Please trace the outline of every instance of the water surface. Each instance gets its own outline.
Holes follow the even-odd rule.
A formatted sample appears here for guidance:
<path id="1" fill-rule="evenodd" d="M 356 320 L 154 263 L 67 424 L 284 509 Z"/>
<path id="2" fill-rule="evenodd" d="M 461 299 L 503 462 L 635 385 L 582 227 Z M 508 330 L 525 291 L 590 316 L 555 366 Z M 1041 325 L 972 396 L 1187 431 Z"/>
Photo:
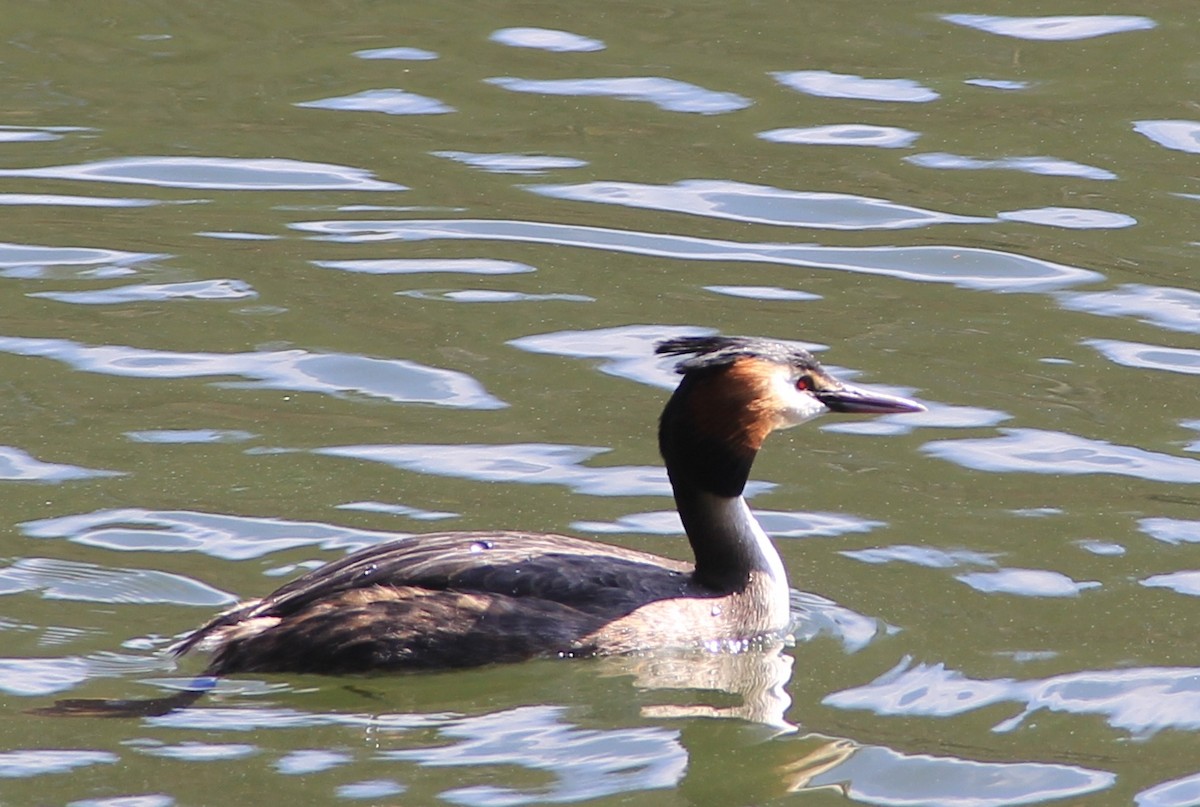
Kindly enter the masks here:
<path id="1" fill-rule="evenodd" d="M 1200 519 L 1200 292 L 1193 6 L 1055 8 L 684 3 L 654 6 L 255 3 L 220 10 L 155 2 L 109 9 L 9 4 L 0 125 L 0 394 L 3 398 L 0 703 L 6 716 L 0 763 L 4 804 L 147 805 L 298 803 L 563 804 L 1189 805 L 1198 803 Z M 150 698 L 190 687 L 200 661 L 172 662 L 162 649 L 217 610 L 360 547 L 430 530 L 505 527 L 569 532 L 676 556 L 687 555 L 656 453 L 653 422 L 675 376 L 651 351 L 657 338 L 721 331 L 795 340 L 845 376 L 920 398 L 930 412 L 886 419 L 825 418 L 770 441 L 747 489 L 792 574 L 796 641 L 781 649 L 523 665 L 393 679 L 239 676 L 187 708 L 156 718 L 55 720 L 27 713 L 57 697 Z"/>

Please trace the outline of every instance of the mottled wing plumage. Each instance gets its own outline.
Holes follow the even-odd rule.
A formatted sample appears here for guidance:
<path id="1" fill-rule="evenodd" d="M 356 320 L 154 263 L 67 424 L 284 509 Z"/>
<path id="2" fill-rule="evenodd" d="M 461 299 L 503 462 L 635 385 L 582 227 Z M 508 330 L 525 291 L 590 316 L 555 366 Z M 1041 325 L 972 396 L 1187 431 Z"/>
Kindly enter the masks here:
<path id="1" fill-rule="evenodd" d="M 590 652 L 583 637 L 610 621 L 621 618 L 648 601 L 676 597 L 691 591 L 690 565 L 626 549 L 564 536 L 521 533 L 445 533 L 419 536 L 361 550 L 304 575 L 262 599 L 249 602 L 219 616 L 177 645 L 177 655 L 211 642 L 216 645 L 212 671 L 298 669 L 320 672 L 449 666 L 524 658 L 550 652 Z"/>
<path id="2" fill-rule="evenodd" d="M 583 639 L 603 623 L 599 618 L 551 601 L 456 591 L 433 591 L 414 587 L 374 588 L 341 592 L 279 619 L 259 618 L 265 625 L 248 622 L 230 627 L 215 651 L 209 669 L 210 673 L 296 671 L 329 674 L 464 667 L 490 663 L 516 661 L 551 653 L 591 654 L 595 646 Z"/>

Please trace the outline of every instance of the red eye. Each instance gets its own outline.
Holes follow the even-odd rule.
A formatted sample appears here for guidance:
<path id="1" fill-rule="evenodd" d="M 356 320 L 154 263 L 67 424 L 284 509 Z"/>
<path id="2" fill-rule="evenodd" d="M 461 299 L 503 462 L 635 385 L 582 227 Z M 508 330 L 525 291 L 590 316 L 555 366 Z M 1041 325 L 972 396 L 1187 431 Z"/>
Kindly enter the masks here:
<path id="1" fill-rule="evenodd" d="M 796 389 L 800 391 L 808 391 L 811 387 L 811 382 L 808 376 L 802 376 L 796 380 L 795 385 Z"/>

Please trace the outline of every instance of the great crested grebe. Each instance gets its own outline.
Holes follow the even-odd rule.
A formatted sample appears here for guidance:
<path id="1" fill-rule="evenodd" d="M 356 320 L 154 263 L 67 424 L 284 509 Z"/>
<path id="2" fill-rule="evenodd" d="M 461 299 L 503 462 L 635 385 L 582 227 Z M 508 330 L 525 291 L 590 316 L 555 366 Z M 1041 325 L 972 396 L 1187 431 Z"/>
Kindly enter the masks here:
<path id="1" fill-rule="evenodd" d="M 656 353 L 684 357 L 675 368 L 683 377 L 659 419 L 659 444 L 679 512 L 695 556 L 694 564 L 573 537 L 516 532 L 447 532 L 417 536 L 359 550 L 214 618 L 172 648 L 177 656 L 196 648 L 212 651 L 207 675 L 278 671 L 349 673 L 462 667 L 548 656 L 608 655 L 655 647 L 733 646 L 784 631 L 789 625 L 789 588 L 781 559 L 741 496 L 756 454 L 769 432 L 799 424 L 823 412 L 894 413 L 923 411 L 924 407 L 911 400 L 857 388 L 837 381 L 806 350 L 758 338 L 712 336 L 669 339 L 657 345 Z"/>

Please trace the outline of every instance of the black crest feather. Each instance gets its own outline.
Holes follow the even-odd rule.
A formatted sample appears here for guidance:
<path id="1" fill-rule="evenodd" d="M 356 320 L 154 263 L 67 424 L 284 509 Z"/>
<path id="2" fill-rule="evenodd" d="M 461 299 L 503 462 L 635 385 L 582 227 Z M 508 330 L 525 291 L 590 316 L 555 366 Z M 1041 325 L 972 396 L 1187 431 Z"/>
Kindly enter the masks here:
<path id="1" fill-rule="evenodd" d="M 820 367 L 811 353 L 795 345 L 756 337 L 715 335 L 679 337 L 658 342 L 655 352 L 660 355 L 688 356 L 676 365 L 676 371 L 682 374 L 697 370 L 728 365 L 741 358 L 755 358 L 798 367 Z"/>

